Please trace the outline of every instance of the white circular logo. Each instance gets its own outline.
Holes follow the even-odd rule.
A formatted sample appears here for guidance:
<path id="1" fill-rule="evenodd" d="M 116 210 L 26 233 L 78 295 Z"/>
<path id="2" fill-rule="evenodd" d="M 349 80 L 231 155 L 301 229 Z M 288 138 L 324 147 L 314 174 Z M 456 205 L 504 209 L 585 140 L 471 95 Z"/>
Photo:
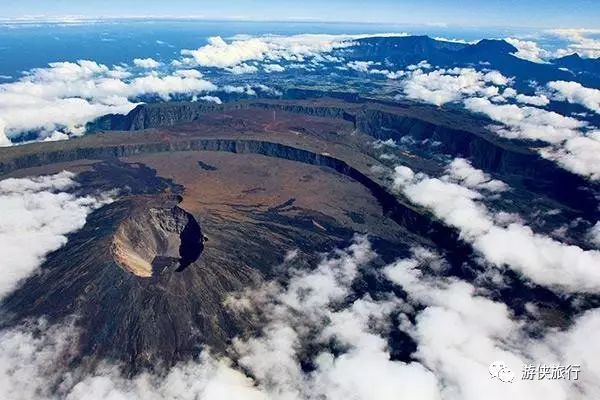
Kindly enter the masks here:
<path id="1" fill-rule="evenodd" d="M 500 381 L 506 383 L 510 383 L 514 380 L 515 376 L 514 372 L 502 361 L 495 361 L 490 364 L 488 369 L 492 379 L 496 378 Z"/>

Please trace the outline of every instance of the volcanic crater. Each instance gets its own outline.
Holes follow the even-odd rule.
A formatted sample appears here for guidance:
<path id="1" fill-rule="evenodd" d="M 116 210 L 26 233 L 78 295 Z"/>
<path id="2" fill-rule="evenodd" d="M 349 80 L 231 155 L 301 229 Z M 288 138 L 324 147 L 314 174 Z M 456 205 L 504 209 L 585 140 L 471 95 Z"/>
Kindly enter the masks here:
<path id="1" fill-rule="evenodd" d="M 125 270 L 139 277 L 149 278 L 155 275 L 174 271 L 179 272 L 188 267 L 199 258 L 204 246 L 204 237 L 200 226 L 192 214 L 188 213 L 177 205 L 183 199 L 179 196 L 164 195 L 155 197 L 144 196 L 135 200 L 136 205 L 129 217 L 122 222 L 113 236 L 111 247 L 111 253 L 116 263 Z"/>

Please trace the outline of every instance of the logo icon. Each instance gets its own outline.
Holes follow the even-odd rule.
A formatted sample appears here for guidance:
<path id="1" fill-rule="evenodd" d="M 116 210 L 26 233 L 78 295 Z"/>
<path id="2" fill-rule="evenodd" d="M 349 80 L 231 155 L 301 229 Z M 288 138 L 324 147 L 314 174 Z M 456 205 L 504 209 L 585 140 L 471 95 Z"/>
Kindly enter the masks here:
<path id="1" fill-rule="evenodd" d="M 492 379 L 497 379 L 502 382 L 506 383 L 510 383 L 514 381 L 515 376 L 514 372 L 502 361 L 495 361 L 490 364 L 488 369 Z"/>

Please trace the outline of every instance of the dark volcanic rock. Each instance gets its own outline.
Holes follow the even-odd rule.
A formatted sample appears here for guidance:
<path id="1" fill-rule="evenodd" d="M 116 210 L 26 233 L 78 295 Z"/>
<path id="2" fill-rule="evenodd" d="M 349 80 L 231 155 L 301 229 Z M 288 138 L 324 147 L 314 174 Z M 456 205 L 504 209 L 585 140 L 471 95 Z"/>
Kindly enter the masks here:
<path id="1" fill-rule="evenodd" d="M 560 67 L 566 68 L 574 72 L 586 73 L 591 74 L 600 74 L 600 58 L 584 58 L 580 57 L 577 53 L 573 53 L 573 54 L 559 58 L 551 60 L 552 63 Z"/>
<path id="2" fill-rule="evenodd" d="M 466 46 L 462 49 L 462 53 L 480 57 L 484 59 L 496 56 L 507 55 L 514 53 L 518 51 L 515 47 L 503 40 L 487 39 L 483 39 L 478 42 L 474 45 Z"/>
<path id="3" fill-rule="evenodd" d="M 198 225 L 192 217 L 163 195 L 126 197 L 91 214 L 85 227 L 71 236 L 67 246 L 49 255 L 40 273 L 26 281 L 22 287 L 6 298 L 2 306 L 5 316 L 1 326 L 11 326 L 29 318 L 45 317 L 54 323 L 74 315 L 82 334 L 79 340 L 81 362 L 96 362 L 102 359 L 113 359 L 123 362 L 128 372 L 133 373 L 147 368 L 156 369 L 196 355 L 201 351 L 200 345 L 210 346 L 217 352 L 224 350 L 229 340 L 247 324 L 229 313 L 223 302 L 227 294 L 251 284 L 258 278 L 256 272 L 246 267 L 224 263 L 207 263 L 198 258 L 202 245 L 202 237 Z M 137 251 L 137 255 L 153 261 L 151 277 L 129 269 L 125 263 L 135 255 L 131 251 Z M 115 255 L 114 244 L 125 231 L 134 249 L 121 249 Z"/>
<path id="4" fill-rule="evenodd" d="M 221 105 L 193 102 L 175 102 L 171 103 L 151 103 L 138 106 L 127 115 L 111 114 L 100 118 L 87 125 L 87 130 L 91 132 L 102 130 L 139 130 L 151 128 L 163 127 L 196 120 L 204 113 L 218 111 L 225 108 Z"/>
<path id="5" fill-rule="evenodd" d="M 435 40 L 427 36 L 408 36 L 406 37 L 378 37 L 362 39 L 357 40 L 357 46 L 352 48 L 352 54 L 355 59 L 392 62 L 401 65 L 415 64 L 423 60 L 428 60 L 433 63 L 449 63 L 456 54 L 457 51 L 469 46 L 465 44 L 441 41 Z"/>
<path id="6" fill-rule="evenodd" d="M 484 128 L 485 121 L 475 122 L 459 114 L 451 117 L 441 111 L 424 106 L 413 111 L 410 106 L 405 108 L 398 107 L 390 108 L 368 105 L 349 109 L 337 107 L 289 103 L 266 102 L 253 104 L 253 106 L 275 109 L 316 116 L 342 119 L 353 122 L 355 127 L 365 133 L 378 139 L 386 139 L 400 140 L 407 135 L 418 141 L 429 140 L 440 143 L 439 151 L 455 157 L 468 158 L 475 167 L 498 175 L 510 182 L 517 181 L 532 192 L 552 198 L 574 209 L 590 215 L 596 215 L 598 211 L 596 197 L 585 188 L 593 184 L 582 177 L 561 168 L 553 162 L 541 157 L 535 152 L 529 149 L 527 144 L 519 145 L 495 137 Z"/>

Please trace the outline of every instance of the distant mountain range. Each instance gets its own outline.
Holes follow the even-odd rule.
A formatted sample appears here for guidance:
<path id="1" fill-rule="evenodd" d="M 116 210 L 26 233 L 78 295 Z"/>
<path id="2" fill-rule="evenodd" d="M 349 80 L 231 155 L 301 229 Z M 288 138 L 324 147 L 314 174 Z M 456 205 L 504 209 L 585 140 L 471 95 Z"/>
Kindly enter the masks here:
<path id="1" fill-rule="evenodd" d="M 584 85 L 593 87 L 600 85 L 600 59 L 584 59 L 575 54 L 560 58 L 551 60 L 547 63 L 537 63 L 516 57 L 518 49 L 504 40 L 484 39 L 474 44 L 451 42 L 433 39 L 427 36 L 409 36 L 405 37 L 379 37 L 359 39 L 356 46 L 351 47 L 346 55 L 347 59 L 355 60 L 372 61 L 388 65 L 393 64 L 398 67 L 406 66 L 426 60 L 433 65 L 441 67 L 458 67 L 487 65 L 491 69 L 495 69 L 509 76 L 516 76 L 519 80 L 517 87 L 530 80 L 543 83 L 554 80 L 578 81 Z"/>

